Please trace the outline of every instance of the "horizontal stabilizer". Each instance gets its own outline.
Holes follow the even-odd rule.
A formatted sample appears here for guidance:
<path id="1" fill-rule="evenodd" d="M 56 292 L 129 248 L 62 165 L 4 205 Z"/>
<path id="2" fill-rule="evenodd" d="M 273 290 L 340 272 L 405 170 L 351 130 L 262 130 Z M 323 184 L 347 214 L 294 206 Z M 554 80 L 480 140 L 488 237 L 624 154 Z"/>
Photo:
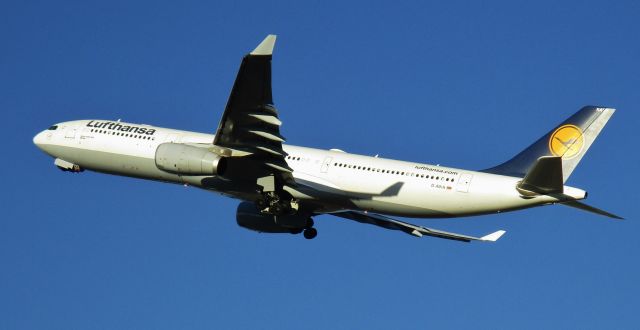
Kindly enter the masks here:
<path id="1" fill-rule="evenodd" d="M 594 207 L 577 201 L 573 201 L 569 202 L 563 203 L 561 204 L 564 205 L 580 209 L 589 212 L 605 216 L 611 218 L 621 220 L 625 219 L 624 218 L 600 209 Z"/>
<path id="2" fill-rule="evenodd" d="M 348 211 L 344 212 L 331 213 L 331 215 L 355 221 L 374 225 L 391 230 L 398 230 L 417 237 L 429 236 L 465 242 L 476 241 L 481 241 L 494 242 L 500 238 L 505 232 L 504 230 L 500 230 L 482 237 L 476 237 L 453 233 L 415 225 L 390 218 L 382 215 L 355 211 Z"/>
<path id="3" fill-rule="evenodd" d="M 544 156 L 539 158 L 538 158 L 534 165 L 526 174 L 523 180 L 517 186 L 518 191 L 524 195 L 530 196 L 531 195 L 542 194 L 563 193 L 563 187 L 562 160 L 560 156 Z"/>

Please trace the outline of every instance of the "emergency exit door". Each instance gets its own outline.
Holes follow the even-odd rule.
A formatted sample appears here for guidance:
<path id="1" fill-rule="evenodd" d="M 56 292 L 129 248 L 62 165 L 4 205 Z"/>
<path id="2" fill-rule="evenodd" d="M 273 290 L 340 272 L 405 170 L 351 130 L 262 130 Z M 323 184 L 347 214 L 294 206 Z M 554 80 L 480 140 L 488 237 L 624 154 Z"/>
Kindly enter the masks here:
<path id="1" fill-rule="evenodd" d="M 466 174 L 461 174 L 459 181 L 458 179 L 457 191 L 467 193 L 473 176 L 472 174 L 464 173 Z"/>
<path id="2" fill-rule="evenodd" d="M 320 172 L 323 173 L 327 173 L 328 171 L 328 169 L 332 161 L 332 157 L 326 157 L 323 162 L 321 166 Z"/>

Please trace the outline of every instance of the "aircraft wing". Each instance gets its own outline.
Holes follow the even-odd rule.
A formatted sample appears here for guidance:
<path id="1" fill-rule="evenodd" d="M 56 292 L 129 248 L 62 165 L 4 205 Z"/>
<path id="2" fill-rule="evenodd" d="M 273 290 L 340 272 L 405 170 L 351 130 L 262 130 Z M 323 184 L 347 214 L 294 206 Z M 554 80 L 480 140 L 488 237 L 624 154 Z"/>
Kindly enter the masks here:
<path id="1" fill-rule="evenodd" d="M 355 211 L 344 211 L 346 212 L 329 213 L 332 215 L 355 221 L 374 225 L 388 229 L 394 230 L 398 230 L 417 237 L 429 236 L 465 242 L 476 241 L 485 241 L 494 242 L 500 238 L 505 232 L 504 230 L 500 230 L 482 237 L 476 237 L 453 233 L 415 225 L 390 218 L 382 215 Z"/>
<path id="2" fill-rule="evenodd" d="M 286 154 L 283 150 L 282 143 L 285 139 L 280 134 L 281 121 L 279 120 L 277 111 L 273 104 L 271 80 L 271 59 L 276 37 L 275 35 L 268 35 L 254 50 L 243 58 L 242 62 L 214 139 L 215 145 L 237 151 L 246 156 L 254 159 L 261 166 L 265 173 L 256 173 L 256 176 L 272 174 L 284 181 L 292 181 L 291 170 L 285 160 Z"/>

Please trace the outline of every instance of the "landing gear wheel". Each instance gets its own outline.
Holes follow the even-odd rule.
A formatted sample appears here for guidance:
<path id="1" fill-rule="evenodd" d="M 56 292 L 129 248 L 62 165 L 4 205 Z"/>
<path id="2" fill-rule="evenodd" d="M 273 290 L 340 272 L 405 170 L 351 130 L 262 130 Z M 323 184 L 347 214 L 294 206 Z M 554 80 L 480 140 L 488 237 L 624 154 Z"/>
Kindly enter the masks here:
<path id="1" fill-rule="evenodd" d="M 306 224 L 305 228 L 308 229 L 313 227 L 314 225 L 314 220 L 311 218 L 309 218 Z"/>
<path id="2" fill-rule="evenodd" d="M 312 239 L 316 237 L 317 235 L 317 230 L 314 228 L 309 228 L 304 230 L 303 234 L 306 239 Z"/>

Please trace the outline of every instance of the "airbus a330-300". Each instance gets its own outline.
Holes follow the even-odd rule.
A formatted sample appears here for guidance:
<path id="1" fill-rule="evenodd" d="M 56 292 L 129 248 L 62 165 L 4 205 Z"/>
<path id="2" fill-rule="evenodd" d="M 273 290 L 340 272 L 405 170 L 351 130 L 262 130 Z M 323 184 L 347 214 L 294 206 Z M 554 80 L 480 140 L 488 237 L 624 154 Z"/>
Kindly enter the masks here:
<path id="1" fill-rule="evenodd" d="M 326 214 L 402 232 L 419 237 L 429 236 L 462 241 L 496 241 L 506 232 L 502 230 L 480 237 L 453 233 L 412 224 L 391 218 L 395 216 L 418 218 L 448 218 L 497 213 L 553 204 L 562 204 L 617 219 L 622 218 L 581 202 L 588 194 L 583 190 L 564 184 L 614 112 L 612 108 L 597 106 L 585 106 L 513 158 L 497 166 L 483 170 L 469 170 L 351 154 L 337 149 L 325 150 L 283 144 L 280 117 L 272 99 L 271 76 L 272 53 L 276 37 L 270 34 L 251 52 L 243 58 L 227 104 L 215 134 L 199 133 L 110 120 L 81 120 L 58 123 L 39 133 L 33 139 L 37 147 L 55 159 L 54 164 L 63 171 L 74 172 L 91 171 L 193 186 L 239 199 L 236 220 L 241 227 L 260 232 L 303 234 L 306 239 L 313 239 L 317 234 L 313 220 L 315 216 Z"/>

